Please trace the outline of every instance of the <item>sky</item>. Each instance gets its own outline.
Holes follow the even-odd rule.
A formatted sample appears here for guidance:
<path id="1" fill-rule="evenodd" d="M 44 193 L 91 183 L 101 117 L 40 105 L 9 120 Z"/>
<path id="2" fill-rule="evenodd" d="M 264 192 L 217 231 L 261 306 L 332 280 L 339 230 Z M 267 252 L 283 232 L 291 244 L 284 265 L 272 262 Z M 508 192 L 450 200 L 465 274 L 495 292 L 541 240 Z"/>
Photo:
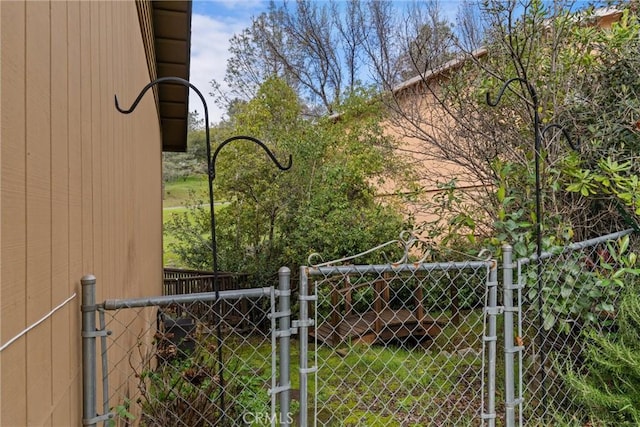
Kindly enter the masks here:
<path id="1" fill-rule="evenodd" d="M 192 20 L 190 82 L 196 86 L 202 93 L 207 101 L 209 112 L 209 122 L 216 123 L 221 120 L 223 112 L 215 106 L 213 99 L 209 94 L 211 90 L 210 80 L 214 79 L 222 84 L 229 55 L 228 50 L 231 37 L 249 26 L 251 22 L 251 17 L 256 16 L 266 9 L 268 2 L 259 0 L 231 0 L 205 1 L 195 0 L 192 4 Z M 189 111 L 198 111 L 200 118 L 204 118 L 202 103 L 195 94 L 190 94 Z"/>
<path id="2" fill-rule="evenodd" d="M 190 80 L 204 95 L 208 106 L 210 123 L 216 123 L 221 120 L 223 112 L 214 104 L 213 99 L 209 94 L 211 90 L 210 82 L 213 78 L 224 87 L 224 77 L 227 60 L 230 56 L 228 51 L 230 38 L 250 26 L 252 18 L 267 10 L 268 0 L 192 0 L 192 22 Z M 190 94 L 190 100 L 189 111 L 198 111 L 200 118 L 204 118 L 202 102 L 195 94 Z M 444 14 L 455 15 L 458 5 L 458 0 L 441 0 Z M 577 4 L 585 3 L 585 0 L 576 0 Z M 395 0 L 401 2 L 406 0 Z"/>
<path id="3" fill-rule="evenodd" d="M 213 98 L 208 94 L 212 91 L 210 83 L 213 78 L 224 87 L 224 77 L 227 60 L 230 56 L 228 52 L 230 37 L 250 26 L 252 17 L 257 16 L 268 8 L 268 0 L 192 0 L 192 17 L 191 62 L 190 81 L 202 92 L 206 99 L 209 111 L 210 123 L 218 123 L 221 119 L 223 112 L 214 105 Z M 202 103 L 198 97 L 190 94 L 190 102 L 189 111 L 198 111 L 200 118 L 204 118 Z M 458 0 L 441 0 L 442 4 L 456 5 L 451 10 L 457 10 Z M 394 0 L 401 3 L 409 0 Z M 445 7 L 444 13 L 449 9 Z"/>

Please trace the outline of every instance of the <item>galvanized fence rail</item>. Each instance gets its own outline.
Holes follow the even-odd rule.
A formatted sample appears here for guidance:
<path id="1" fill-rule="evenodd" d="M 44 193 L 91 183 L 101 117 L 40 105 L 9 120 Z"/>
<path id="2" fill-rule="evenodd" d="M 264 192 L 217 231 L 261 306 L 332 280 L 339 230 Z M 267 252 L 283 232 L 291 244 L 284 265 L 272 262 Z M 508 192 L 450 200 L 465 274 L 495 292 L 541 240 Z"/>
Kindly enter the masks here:
<path id="1" fill-rule="evenodd" d="M 279 273 L 279 287 L 256 288 L 132 299 L 110 300 L 95 305 L 95 276 L 83 277 L 83 425 L 95 426 L 102 421 L 107 425 L 182 426 L 201 426 L 288 425 L 292 421 L 289 409 L 290 378 L 288 361 L 290 328 L 290 270 L 283 267 Z M 242 319 L 248 304 L 252 313 L 261 311 L 270 324 L 269 331 L 264 331 L 251 319 Z M 216 317 L 215 304 L 226 302 L 229 311 L 225 317 L 217 317 L 216 323 L 210 320 Z M 97 353 L 97 338 L 100 338 L 100 358 Z M 277 364 L 278 345 L 281 364 Z M 96 314 L 100 322 L 96 328 Z M 101 369 L 98 382 L 98 365 Z"/>
<path id="2" fill-rule="evenodd" d="M 188 294 L 218 291 L 245 289 L 249 287 L 248 278 L 248 274 L 240 274 L 225 272 L 217 272 L 198 270 L 170 268 L 164 268 L 163 295 L 173 295 Z M 195 316 L 202 320 L 204 315 L 207 314 L 212 318 L 208 320 L 213 322 L 213 316 L 219 316 L 226 317 L 230 315 L 237 315 L 240 310 L 239 317 L 246 321 L 252 320 L 255 316 L 248 310 L 248 306 L 245 301 L 241 301 L 239 306 L 232 308 L 224 301 L 220 301 L 218 308 L 217 313 L 207 310 L 206 306 L 194 306 L 189 316 Z M 180 316 L 179 311 L 176 315 Z"/>

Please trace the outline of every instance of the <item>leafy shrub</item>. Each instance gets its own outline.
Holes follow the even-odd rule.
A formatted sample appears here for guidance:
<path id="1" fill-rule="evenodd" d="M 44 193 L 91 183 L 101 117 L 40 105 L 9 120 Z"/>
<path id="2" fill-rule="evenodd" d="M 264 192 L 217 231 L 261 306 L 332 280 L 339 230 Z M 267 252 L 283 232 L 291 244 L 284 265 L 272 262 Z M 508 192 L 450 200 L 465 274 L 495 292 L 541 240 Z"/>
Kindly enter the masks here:
<path id="1" fill-rule="evenodd" d="M 562 333 L 569 333 L 572 325 L 581 326 L 598 323 L 610 323 L 610 320 L 606 320 L 615 309 L 614 305 L 627 284 L 640 270 L 635 269 L 636 254 L 629 251 L 630 239 L 628 235 L 615 242 L 608 242 L 604 248 L 596 251 L 590 256 L 578 251 L 553 259 L 553 265 L 546 264 L 542 275 L 543 327 L 547 331 L 553 328 Z M 532 302 L 537 301 L 538 290 L 535 284 L 536 273 L 532 267 L 529 272 L 527 297 Z"/>
<path id="2" fill-rule="evenodd" d="M 175 425 L 204 426 L 217 425 L 225 420 L 230 421 L 231 425 L 241 424 L 242 415 L 248 412 L 257 413 L 269 413 L 269 397 L 265 385 L 269 380 L 255 373 L 239 359 L 223 360 L 224 384 L 220 381 L 220 368 L 217 351 L 217 339 L 209 334 L 203 334 L 201 324 L 194 336 L 196 344 L 192 352 L 178 349 L 169 352 L 165 341 L 159 333 L 154 352 L 144 353 L 140 344 L 143 366 L 136 374 L 140 396 L 137 400 L 142 412 L 140 426 L 171 426 Z M 220 408 L 222 393 L 224 393 L 225 407 Z"/>
<path id="3" fill-rule="evenodd" d="M 585 365 L 581 368 L 573 366 L 566 370 L 564 378 L 568 386 L 587 413 L 586 417 L 595 425 L 640 425 L 640 306 L 639 285 L 635 279 L 626 289 L 615 322 L 618 331 L 603 334 L 592 331 L 585 334 L 587 351 Z M 637 277 L 637 270 L 632 273 Z"/>

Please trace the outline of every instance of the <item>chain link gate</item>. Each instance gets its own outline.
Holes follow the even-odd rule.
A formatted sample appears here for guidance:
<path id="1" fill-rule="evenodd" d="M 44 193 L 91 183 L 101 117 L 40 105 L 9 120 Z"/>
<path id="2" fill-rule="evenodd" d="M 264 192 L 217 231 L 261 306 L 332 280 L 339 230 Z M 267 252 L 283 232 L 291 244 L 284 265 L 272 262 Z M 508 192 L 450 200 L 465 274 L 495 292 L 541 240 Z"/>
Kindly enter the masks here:
<path id="1" fill-rule="evenodd" d="M 288 425 L 292 422 L 289 406 L 291 384 L 289 380 L 290 294 L 290 270 L 283 267 L 279 273 L 279 288 L 269 287 L 134 299 L 110 300 L 95 305 L 95 276 L 85 276 L 82 281 L 83 293 L 83 425 L 94 426 L 101 422 L 110 426 L 138 425 L 147 426 L 201 426 Z M 98 337 L 100 341 L 102 387 L 98 389 L 97 344 Z M 279 376 L 277 360 L 278 343 L 279 347 Z M 97 404 L 102 401 L 100 415 Z M 100 322 L 96 328 L 96 313 Z"/>
<path id="2" fill-rule="evenodd" d="M 502 281 L 498 282 L 497 265 L 495 260 L 440 263 L 407 263 L 409 242 L 403 242 L 406 246 L 402 261 L 397 263 L 356 265 L 356 259 L 383 247 L 352 257 L 301 268 L 300 277 L 301 352 L 300 357 L 301 410 L 316 425 L 454 426 L 465 425 L 511 426 L 588 425 L 588 418 L 573 392 L 567 386 L 564 376 L 568 369 L 584 369 L 584 331 L 602 334 L 611 333 L 622 289 L 620 256 L 629 245 L 623 238 L 632 234 L 632 229 L 541 252 L 540 261 L 536 255 L 513 261 L 513 248 L 506 244 L 502 249 Z M 308 397 L 303 383 L 314 393 Z"/>
<path id="3" fill-rule="evenodd" d="M 414 239 L 390 242 L 361 255 L 302 268 L 300 274 L 300 323 L 306 325 L 300 329 L 300 402 L 301 420 L 306 414 L 314 425 L 368 426 L 481 425 L 486 419 L 492 426 L 496 416 L 496 370 L 497 264 L 493 259 L 443 263 L 407 262 Z M 350 265 L 360 258 L 393 243 L 404 245 L 404 254 L 400 263 Z M 305 385 L 314 393 L 307 397 Z M 307 336 L 313 341 L 307 345 Z"/>

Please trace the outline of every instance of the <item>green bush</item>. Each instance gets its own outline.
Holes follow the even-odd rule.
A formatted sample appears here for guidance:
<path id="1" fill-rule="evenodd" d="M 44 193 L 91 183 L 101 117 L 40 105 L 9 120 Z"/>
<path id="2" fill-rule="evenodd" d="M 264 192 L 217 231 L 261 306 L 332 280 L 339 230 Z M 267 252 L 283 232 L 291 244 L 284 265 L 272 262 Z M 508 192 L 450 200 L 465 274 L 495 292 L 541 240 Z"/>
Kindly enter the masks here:
<path id="1" fill-rule="evenodd" d="M 257 374 L 241 360 L 225 358 L 222 363 L 224 383 L 220 380 L 220 369 L 217 350 L 217 338 L 197 330 L 193 338 L 196 344 L 193 351 L 179 349 L 159 333 L 154 352 L 144 354 L 141 350 L 142 362 L 142 369 L 134 374 L 138 380 L 138 388 L 140 395 L 137 400 L 142 412 L 140 426 L 172 426 L 176 425 L 201 426 L 217 425 L 224 420 L 230 421 L 231 425 L 242 424 L 242 415 L 248 412 L 270 413 L 269 398 L 266 385 L 269 379 Z M 222 392 L 224 394 L 225 408 L 220 408 Z M 126 418 L 131 419 L 127 406 Z"/>
<path id="2" fill-rule="evenodd" d="M 587 418 L 595 425 L 640 425 L 640 293 L 640 284 L 637 279 L 639 270 L 632 270 L 632 277 L 627 277 L 627 286 L 618 310 L 613 332 L 599 333 L 593 330 L 585 333 L 586 359 L 583 367 L 573 366 L 565 371 L 564 378 L 569 390 L 574 393 L 576 400 L 585 410 Z"/>

